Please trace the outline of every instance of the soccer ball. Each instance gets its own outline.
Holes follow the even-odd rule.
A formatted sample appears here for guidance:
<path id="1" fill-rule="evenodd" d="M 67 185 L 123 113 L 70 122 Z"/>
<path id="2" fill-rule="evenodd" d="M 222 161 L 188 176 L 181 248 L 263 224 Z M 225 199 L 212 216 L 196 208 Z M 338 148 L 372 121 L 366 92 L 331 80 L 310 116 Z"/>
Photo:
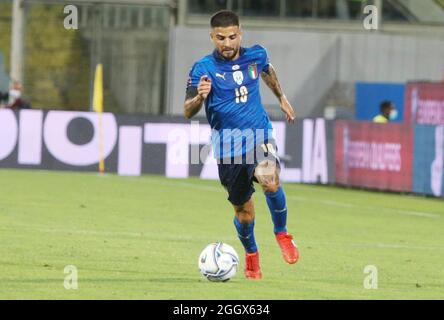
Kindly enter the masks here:
<path id="1" fill-rule="evenodd" d="M 199 257 L 198 264 L 199 269 L 202 275 L 210 281 L 217 282 L 224 282 L 229 280 L 237 274 L 237 269 L 239 265 L 239 258 L 234 248 L 227 244 L 221 242 L 217 242 L 208 245 L 201 253 Z"/>

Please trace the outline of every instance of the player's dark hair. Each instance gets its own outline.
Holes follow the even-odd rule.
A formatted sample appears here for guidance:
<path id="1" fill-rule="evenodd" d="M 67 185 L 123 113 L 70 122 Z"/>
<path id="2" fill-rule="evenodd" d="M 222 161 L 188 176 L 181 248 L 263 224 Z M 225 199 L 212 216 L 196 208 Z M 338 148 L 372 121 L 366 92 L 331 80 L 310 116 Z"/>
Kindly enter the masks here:
<path id="1" fill-rule="evenodd" d="M 391 101 L 386 100 L 384 101 L 380 104 L 380 111 L 383 112 L 386 110 L 391 108 L 393 104 L 392 103 Z"/>
<path id="2" fill-rule="evenodd" d="M 210 24 L 212 28 L 221 27 L 240 26 L 239 21 L 239 17 L 235 12 L 228 10 L 222 10 L 217 12 L 211 17 Z"/>

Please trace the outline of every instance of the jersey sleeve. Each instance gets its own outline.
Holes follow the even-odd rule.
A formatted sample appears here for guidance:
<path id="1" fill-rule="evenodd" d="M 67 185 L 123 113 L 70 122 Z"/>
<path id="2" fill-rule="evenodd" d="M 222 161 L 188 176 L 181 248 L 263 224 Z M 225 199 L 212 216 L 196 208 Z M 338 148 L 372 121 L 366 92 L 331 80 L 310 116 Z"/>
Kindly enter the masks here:
<path id="1" fill-rule="evenodd" d="M 267 72 L 269 68 L 270 64 L 268 53 L 266 49 L 266 48 L 263 47 L 259 45 L 256 47 L 258 47 L 259 63 L 259 68 L 260 72 Z"/>
<path id="2" fill-rule="evenodd" d="M 189 73 L 188 83 L 187 84 L 187 88 L 191 86 L 196 87 L 198 86 L 200 79 L 203 75 L 206 75 L 205 71 L 202 65 L 198 63 L 195 63 Z"/>
<path id="3" fill-rule="evenodd" d="M 189 73 L 188 79 L 186 87 L 186 99 L 192 98 L 196 96 L 198 91 L 197 90 L 198 85 L 202 76 L 206 74 L 201 64 L 197 63 L 195 63 L 191 69 Z"/>

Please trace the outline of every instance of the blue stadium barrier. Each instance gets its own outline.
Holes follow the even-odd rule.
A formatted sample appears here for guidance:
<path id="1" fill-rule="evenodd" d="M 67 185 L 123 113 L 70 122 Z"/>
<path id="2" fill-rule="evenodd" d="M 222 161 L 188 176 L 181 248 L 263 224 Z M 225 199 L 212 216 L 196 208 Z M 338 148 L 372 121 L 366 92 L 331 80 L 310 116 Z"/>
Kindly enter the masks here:
<path id="1" fill-rule="evenodd" d="M 402 122 L 404 118 L 404 100 L 405 84 L 397 83 L 371 83 L 357 82 L 356 85 L 356 119 L 363 121 L 372 121 L 373 117 L 379 114 L 379 105 L 385 100 L 389 100 L 394 103 L 398 112 L 398 118 L 393 122 Z"/>
<path id="2" fill-rule="evenodd" d="M 4 62 L 4 57 L 1 51 L 0 52 L 0 91 L 2 91 L 4 92 L 8 90 L 9 86 L 9 78 L 6 72 Z"/>
<path id="3" fill-rule="evenodd" d="M 416 125 L 414 129 L 414 146 L 413 181 L 413 192 L 423 194 L 432 195 L 438 197 L 444 197 L 444 126 Z"/>

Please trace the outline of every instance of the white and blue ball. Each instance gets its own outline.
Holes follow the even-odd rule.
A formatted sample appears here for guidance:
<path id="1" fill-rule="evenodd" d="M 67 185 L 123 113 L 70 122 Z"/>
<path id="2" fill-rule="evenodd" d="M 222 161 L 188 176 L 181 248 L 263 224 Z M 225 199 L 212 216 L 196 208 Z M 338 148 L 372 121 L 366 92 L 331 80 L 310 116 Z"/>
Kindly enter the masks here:
<path id="1" fill-rule="evenodd" d="M 224 282 L 229 280 L 236 275 L 239 264 L 239 258 L 237 253 L 234 248 L 227 244 L 221 242 L 217 242 L 208 245 L 200 254 L 198 264 L 201 274 L 210 281 L 217 282 Z"/>

